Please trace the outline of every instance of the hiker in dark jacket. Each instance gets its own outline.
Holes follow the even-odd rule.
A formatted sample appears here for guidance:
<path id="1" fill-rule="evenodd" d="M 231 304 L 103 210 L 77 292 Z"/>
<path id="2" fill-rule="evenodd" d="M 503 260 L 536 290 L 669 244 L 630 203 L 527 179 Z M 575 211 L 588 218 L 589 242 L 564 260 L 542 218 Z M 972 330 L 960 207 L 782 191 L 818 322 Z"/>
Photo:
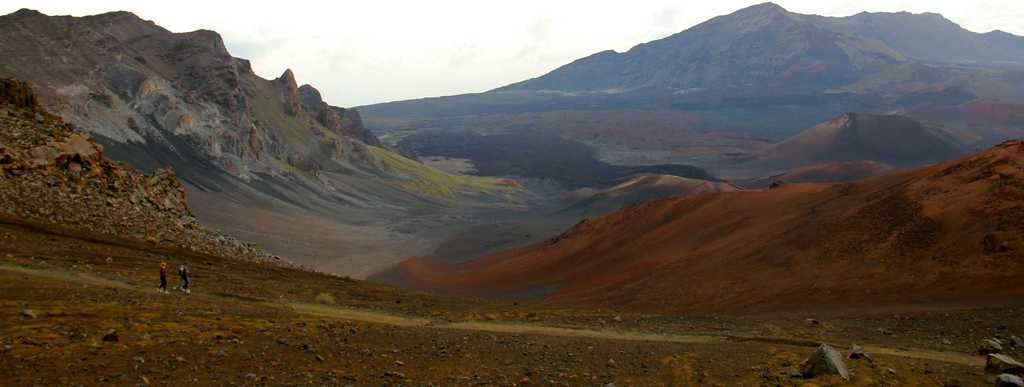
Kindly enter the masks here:
<path id="1" fill-rule="evenodd" d="M 167 273 L 167 266 L 166 262 L 161 262 L 159 266 L 160 283 L 158 291 L 165 293 L 167 292 L 167 281 L 166 277 Z"/>
<path id="2" fill-rule="evenodd" d="M 179 275 L 181 276 L 182 282 L 181 288 L 183 292 L 190 295 L 191 286 L 191 282 L 189 277 L 188 264 L 183 262 L 179 269 Z"/>

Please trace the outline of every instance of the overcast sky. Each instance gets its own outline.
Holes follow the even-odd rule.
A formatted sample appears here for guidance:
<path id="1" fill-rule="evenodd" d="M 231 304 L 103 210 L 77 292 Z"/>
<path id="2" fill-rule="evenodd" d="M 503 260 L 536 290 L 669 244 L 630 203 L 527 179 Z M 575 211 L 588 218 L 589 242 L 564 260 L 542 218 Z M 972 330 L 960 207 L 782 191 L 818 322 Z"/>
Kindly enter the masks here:
<path id="1" fill-rule="evenodd" d="M 353 106 L 396 100 L 483 91 L 543 74 L 574 59 L 607 49 L 623 51 L 637 44 L 670 35 L 715 16 L 728 13 L 761 1 L 721 0 L 710 1 L 662 0 L 604 1 L 536 0 L 502 1 L 458 0 L 371 0 L 319 2 L 297 0 L 268 2 L 202 1 L 40 0 L 26 1 L 0 0 L 0 12 L 5 14 L 27 6 L 51 15 L 86 15 L 125 9 L 178 33 L 203 28 L 221 32 L 232 55 L 250 59 L 257 74 L 267 78 L 277 77 L 287 68 L 292 68 L 299 83 L 309 83 L 318 88 L 332 105 Z M 794 12 L 844 17 L 862 11 L 938 12 L 968 29 L 979 32 L 998 29 L 1024 36 L 1024 0 L 779 0 L 778 4 Z"/>

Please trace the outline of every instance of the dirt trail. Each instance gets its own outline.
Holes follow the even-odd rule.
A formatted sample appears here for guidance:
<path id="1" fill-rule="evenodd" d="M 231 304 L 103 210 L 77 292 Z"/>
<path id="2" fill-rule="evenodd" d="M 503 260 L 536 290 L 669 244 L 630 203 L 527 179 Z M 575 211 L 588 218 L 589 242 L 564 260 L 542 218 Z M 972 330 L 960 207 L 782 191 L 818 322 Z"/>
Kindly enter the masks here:
<path id="1" fill-rule="evenodd" d="M 759 342 L 786 345 L 812 347 L 818 345 L 817 341 L 776 337 L 703 334 L 659 334 L 630 331 L 581 328 L 568 328 L 511 322 L 483 322 L 477 321 L 455 322 L 442 322 L 421 318 L 401 316 L 379 311 L 364 310 L 305 303 L 282 303 L 234 300 L 236 302 L 255 302 L 264 304 L 269 307 L 286 308 L 305 315 L 405 327 L 414 327 L 512 334 L 538 335 L 605 340 L 641 341 L 697 344 L 710 344 L 724 342 Z M 984 366 L 984 359 L 966 353 L 934 351 L 906 348 L 896 348 L 874 345 L 864 345 L 865 350 L 871 354 L 928 360 L 972 366 Z M 70 273 L 60 270 L 45 270 L 0 264 L 0 271 L 51 278 L 80 284 L 142 291 L 139 287 L 123 282 L 81 273 Z M 224 297 L 198 292 L 190 296 L 218 301 Z"/>
<path id="2" fill-rule="evenodd" d="M 16 266 L 4 264 L 0 264 L 0 270 L 14 273 L 30 275 L 51 279 L 67 281 L 73 283 L 123 289 L 135 289 L 136 287 L 130 284 L 123 282 L 95 276 L 85 273 L 73 273 L 57 269 L 47 270 L 33 269 L 20 266 Z"/>

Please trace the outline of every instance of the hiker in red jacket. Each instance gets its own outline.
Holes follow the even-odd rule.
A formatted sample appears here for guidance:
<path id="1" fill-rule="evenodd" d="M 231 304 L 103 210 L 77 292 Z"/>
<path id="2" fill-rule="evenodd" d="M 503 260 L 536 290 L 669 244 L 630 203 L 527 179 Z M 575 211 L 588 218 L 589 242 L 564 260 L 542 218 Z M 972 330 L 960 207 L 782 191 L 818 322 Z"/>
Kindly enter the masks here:
<path id="1" fill-rule="evenodd" d="M 167 270 L 167 266 L 166 262 L 160 262 L 160 286 L 157 290 L 167 294 L 167 282 L 166 278 Z"/>

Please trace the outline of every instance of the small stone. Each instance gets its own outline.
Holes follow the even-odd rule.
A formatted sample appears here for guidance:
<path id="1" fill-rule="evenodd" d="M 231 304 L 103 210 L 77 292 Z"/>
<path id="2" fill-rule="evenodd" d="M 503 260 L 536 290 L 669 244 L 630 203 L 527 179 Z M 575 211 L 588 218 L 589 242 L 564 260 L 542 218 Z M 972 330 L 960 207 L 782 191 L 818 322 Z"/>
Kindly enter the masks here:
<path id="1" fill-rule="evenodd" d="M 820 323 L 820 321 L 810 318 L 805 319 L 805 321 L 806 325 L 812 325 L 812 326 L 821 324 Z"/>
<path id="2" fill-rule="evenodd" d="M 888 368 L 887 367 L 886 372 L 891 375 L 896 375 L 896 370 L 892 368 Z"/>
<path id="3" fill-rule="evenodd" d="M 1010 374 L 1000 374 L 996 379 L 995 383 L 995 387 L 1024 387 L 1024 381 L 1019 376 Z"/>
<path id="4" fill-rule="evenodd" d="M 1005 374 L 1024 375 L 1024 365 L 1008 355 L 1000 354 L 988 354 L 985 369 L 986 372 L 992 374 Z"/>
<path id="5" fill-rule="evenodd" d="M 119 341 L 119 336 L 116 330 L 110 330 L 108 333 L 103 336 L 101 340 L 105 342 L 115 342 Z"/>
<path id="6" fill-rule="evenodd" d="M 623 321 L 622 317 L 617 315 L 618 316 L 613 317 L 613 321 L 617 322 L 621 322 Z"/>
<path id="7" fill-rule="evenodd" d="M 948 339 L 943 339 L 941 340 L 942 344 L 947 345 L 952 345 L 952 341 Z"/>
<path id="8" fill-rule="evenodd" d="M 404 362 L 400 361 L 401 360 L 397 360 L 393 363 L 397 366 L 404 366 Z"/>
<path id="9" fill-rule="evenodd" d="M 807 378 L 812 378 L 817 376 L 833 374 L 838 375 L 844 379 L 849 380 L 850 374 L 842 358 L 841 354 L 828 344 L 821 344 L 804 362 L 801 369 L 801 374 Z"/>
<path id="10" fill-rule="evenodd" d="M 1024 339 L 1023 339 L 1018 336 L 1011 336 L 1010 342 L 1011 342 L 1014 347 L 1019 348 L 1024 348 Z"/>
<path id="11" fill-rule="evenodd" d="M 36 319 L 37 318 L 37 314 L 32 310 L 26 308 L 21 311 L 21 315 L 26 318 L 32 319 Z"/>
<path id="12" fill-rule="evenodd" d="M 325 361 L 325 358 L 321 355 L 317 354 L 315 357 L 316 360 L 321 362 Z"/>

